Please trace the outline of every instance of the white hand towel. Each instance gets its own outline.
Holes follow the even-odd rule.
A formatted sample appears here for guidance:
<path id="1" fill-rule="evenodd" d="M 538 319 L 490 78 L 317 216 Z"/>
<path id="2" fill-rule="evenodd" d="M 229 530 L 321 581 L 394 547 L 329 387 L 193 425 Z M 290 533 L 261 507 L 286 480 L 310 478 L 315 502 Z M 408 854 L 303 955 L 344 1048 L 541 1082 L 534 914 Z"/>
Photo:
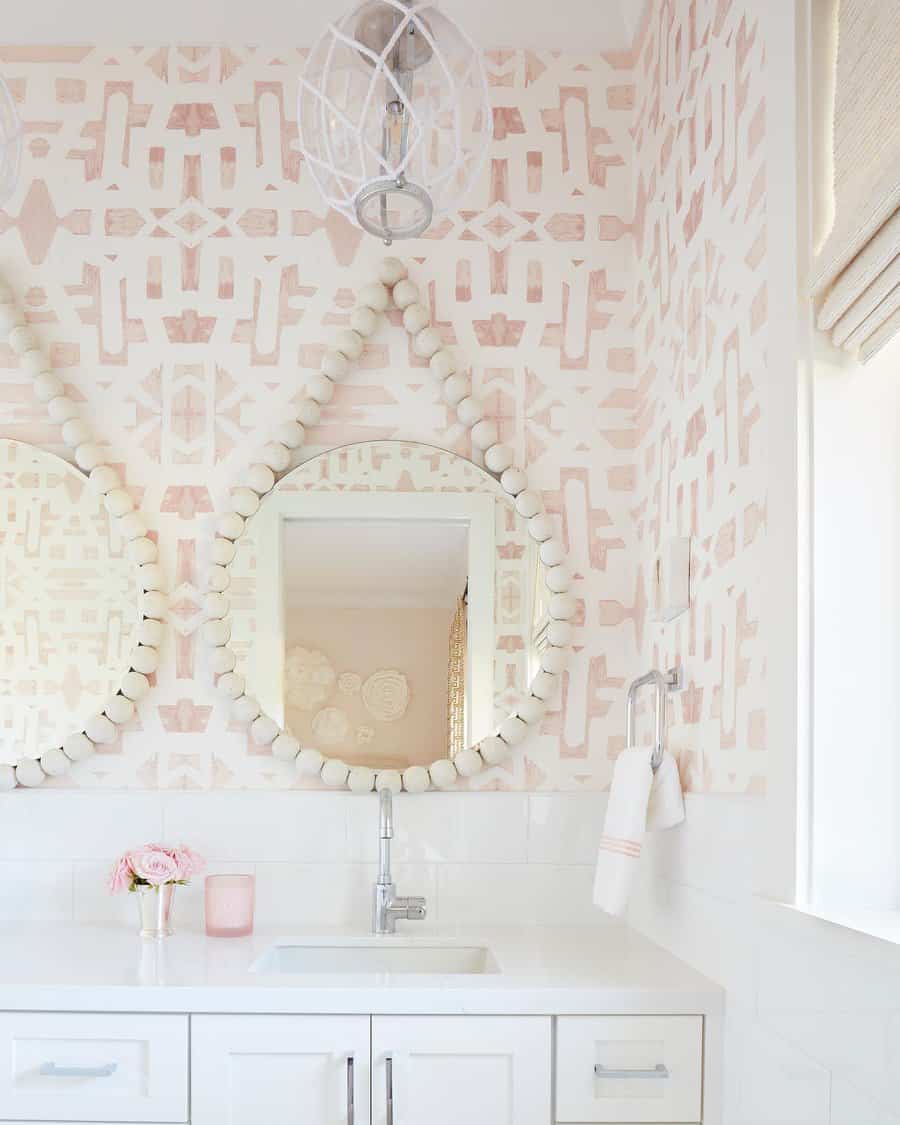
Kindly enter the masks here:
<path id="1" fill-rule="evenodd" d="M 650 761 L 652 751 L 648 749 L 627 749 L 621 752 L 615 763 L 603 833 L 600 841 L 595 876 L 593 902 L 611 915 L 621 915 L 626 909 L 641 852 L 653 776 Z"/>
<path id="2" fill-rule="evenodd" d="M 670 754 L 665 752 L 661 763 L 654 775 L 648 806 L 646 826 L 647 830 L 653 831 L 671 828 L 681 823 L 685 817 L 684 803 L 677 760 Z"/>
<path id="3" fill-rule="evenodd" d="M 655 775 L 650 764 L 652 751 L 648 749 L 627 749 L 621 753 L 616 761 L 607 809 L 603 835 L 600 840 L 592 901 L 613 916 L 622 915 L 626 910 L 641 853 L 645 831 L 674 827 L 684 819 L 684 805 L 677 762 L 667 753 Z"/>

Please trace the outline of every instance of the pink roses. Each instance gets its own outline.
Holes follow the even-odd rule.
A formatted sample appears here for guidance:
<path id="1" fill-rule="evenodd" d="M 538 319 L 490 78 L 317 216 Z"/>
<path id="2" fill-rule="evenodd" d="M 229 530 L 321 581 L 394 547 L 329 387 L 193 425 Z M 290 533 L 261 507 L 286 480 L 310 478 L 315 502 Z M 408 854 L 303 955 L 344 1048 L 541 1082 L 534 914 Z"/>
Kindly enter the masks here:
<path id="1" fill-rule="evenodd" d="M 128 851 L 116 861 L 110 874 L 109 889 L 111 894 L 126 889 L 132 891 L 138 886 L 158 886 L 170 883 L 184 883 L 205 867 L 205 861 L 184 844 L 172 849 L 159 844 L 147 844 L 142 847 Z"/>

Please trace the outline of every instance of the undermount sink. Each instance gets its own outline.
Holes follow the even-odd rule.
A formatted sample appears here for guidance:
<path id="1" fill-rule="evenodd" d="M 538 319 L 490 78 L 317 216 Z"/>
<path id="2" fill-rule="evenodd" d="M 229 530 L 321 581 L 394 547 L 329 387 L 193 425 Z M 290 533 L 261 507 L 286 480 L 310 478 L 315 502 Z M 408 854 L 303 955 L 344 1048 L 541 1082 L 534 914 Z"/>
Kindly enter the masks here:
<path id="1" fill-rule="evenodd" d="M 497 973 L 499 969 L 490 950 L 480 946 L 416 943 L 387 939 L 353 939 L 336 943 L 317 942 L 276 944 L 263 953 L 251 967 L 251 971 L 261 974 L 299 975 L 306 974 L 473 974 Z"/>

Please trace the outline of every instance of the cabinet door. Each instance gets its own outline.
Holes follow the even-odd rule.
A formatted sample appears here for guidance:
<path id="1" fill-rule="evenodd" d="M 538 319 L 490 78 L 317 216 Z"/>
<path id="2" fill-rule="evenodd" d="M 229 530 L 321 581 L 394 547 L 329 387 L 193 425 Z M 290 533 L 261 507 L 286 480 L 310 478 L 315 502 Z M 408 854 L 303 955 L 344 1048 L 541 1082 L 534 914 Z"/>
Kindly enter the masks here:
<path id="1" fill-rule="evenodd" d="M 192 1125 L 369 1125 L 369 1100 L 370 1019 L 366 1016 L 198 1016 L 191 1019 L 191 1057 Z"/>
<path id="2" fill-rule="evenodd" d="M 551 1034 L 549 1017 L 397 1016 L 372 1019 L 372 1125 L 490 1125 L 546 1125 L 551 1119 Z"/>

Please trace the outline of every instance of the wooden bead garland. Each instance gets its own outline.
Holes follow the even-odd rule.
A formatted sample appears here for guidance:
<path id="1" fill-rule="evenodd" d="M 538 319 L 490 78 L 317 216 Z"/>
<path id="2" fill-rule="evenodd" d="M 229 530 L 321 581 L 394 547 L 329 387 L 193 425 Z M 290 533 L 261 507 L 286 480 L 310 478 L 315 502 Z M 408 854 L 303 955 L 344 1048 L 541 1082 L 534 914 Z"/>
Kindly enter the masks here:
<path id="1" fill-rule="evenodd" d="M 117 694 L 108 701 L 103 713 L 89 717 L 83 729 L 68 736 L 60 747 L 52 747 L 42 752 L 40 759 L 23 759 L 14 766 L 0 766 L 0 789 L 39 786 L 47 776 L 62 776 L 72 764 L 92 756 L 96 744 L 113 742 L 118 736 L 118 727 L 133 720 L 136 702 L 149 690 L 148 674 L 156 670 L 167 602 L 156 544 L 146 537 L 146 525 L 136 511 L 130 494 L 123 488 L 118 472 L 105 462 L 104 448 L 93 439 L 89 428 L 80 417 L 78 405 L 67 393 L 63 382 L 52 370 L 48 359 L 29 326 L 11 287 L 0 281 L 0 332 L 20 361 L 21 369 L 31 377 L 36 399 L 45 404 L 51 421 L 60 425 L 62 439 L 96 494 L 103 497 L 103 503 L 123 540 L 128 544 L 128 557 L 134 565 L 140 597 L 139 604 L 141 619 L 135 633 L 136 647 Z"/>
<path id="2" fill-rule="evenodd" d="M 250 725 L 250 736 L 258 745 L 270 745 L 274 756 L 292 763 L 300 776 L 320 779 L 324 785 L 364 793 L 382 789 L 421 793 L 432 787 L 443 789 L 507 759 L 511 748 L 523 742 L 532 727 L 541 723 L 564 668 L 578 602 L 569 591 L 572 576 L 565 564 L 565 552 L 539 492 L 528 488 L 527 474 L 515 466 L 513 448 L 500 441 L 496 423 L 484 417 L 483 403 L 471 391 L 470 380 L 431 323 L 429 309 L 399 258 L 383 259 L 375 282 L 362 287 L 348 327 L 337 332 L 331 349 L 325 351 L 320 370 L 307 379 L 306 396 L 297 406 L 295 419 L 280 423 L 259 462 L 248 470 L 247 483 L 232 490 L 233 511 L 219 517 L 211 557 L 203 636 L 211 646 L 211 666 L 219 676 L 218 690 L 231 700 L 231 716 Z M 427 360 L 443 401 L 456 410 L 457 419 L 469 432 L 473 448 L 482 452 L 485 468 L 495 477 L 527 523 L 528 533 L 538 544 L 550 596 L 550 622 L 547 629 L 548 646 L 541 652 L 540 669 L 513 714 L 501 723 L 496 733 L 449 759 L 440 759 L 429 766 L 376 770 L 327 758 L 316 748 L 305 747 L 261 711 L 257 701 L 243 693 L 243 678 L 234 672 L 234 653 L 227 647 L 230 638 L 229 603 L 223 592 L 230 582 L 228 568 L 234 556 L 234 546 L 263 498 L 291 463 L 291 452 L 302 448 L 307 428 L 318 424 L 322 407 L 332 400 L 335 383 L 347 375 L 391 303 L 400 311 L 414 354 Z"/>

